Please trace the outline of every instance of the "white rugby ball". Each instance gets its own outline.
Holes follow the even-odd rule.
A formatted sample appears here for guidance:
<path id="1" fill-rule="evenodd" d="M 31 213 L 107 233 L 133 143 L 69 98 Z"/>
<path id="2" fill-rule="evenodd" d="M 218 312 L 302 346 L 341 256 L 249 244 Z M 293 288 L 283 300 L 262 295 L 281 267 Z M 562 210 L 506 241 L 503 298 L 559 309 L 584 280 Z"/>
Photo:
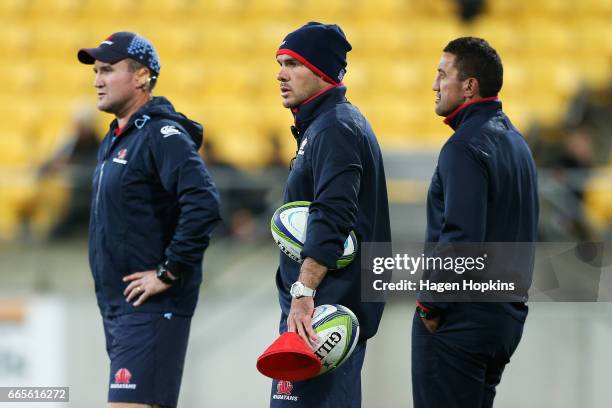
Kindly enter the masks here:
<path id="1" fill-rule="evenodd" d="M 316 307 L 314 313 L 312 321 L 312 326 L 320 339 L 312 347 L 315 354 L 320 360 L 323 365 L 318 375 L 334 370 L 350 357 L 359 339 L 359 324 L 357 318 L 351 310 L 344 306 L 336 304 L 327 304 Z"/>
<path id="2" fill-rule="evenodd" d="M 301 252 L 303 248 L 306 236 L 308 215 L 310 202 L 306 201 L 296 201 L 285 204 L 277 209 L 273 215 L 271 221 L 271 230 L 274 240 L 284 254 L 298 263 L 302 263 Z M 357 238 L 352 230 L 344 243 L 344 252 L 337 262 L 337 269 L 345 267 L 351 263 L 355 256 L 357 248 Z"/>

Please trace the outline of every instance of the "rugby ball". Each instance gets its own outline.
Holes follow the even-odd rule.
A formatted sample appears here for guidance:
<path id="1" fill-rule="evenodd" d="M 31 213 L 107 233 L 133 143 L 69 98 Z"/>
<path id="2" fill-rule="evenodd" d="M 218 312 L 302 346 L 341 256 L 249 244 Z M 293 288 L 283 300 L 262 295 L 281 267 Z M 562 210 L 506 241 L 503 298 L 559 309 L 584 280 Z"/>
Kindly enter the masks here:
<path id="1" fill-rule="evenodd" d="M 312 345 L 314 354 L 321 360 L 322 367 L 318 375 L 334 370 L 349 358 L 355 348 L 359 338 L 359 324 L 357 318 L 351 310 L 344 306 L 336 304 L 325 304 L 315 308 L 312 322 L 312 326 L 320 339 Z"/>
<path id="2" fill-rule="evenodd" d="M 276 210 L 271 219 L 271 232 L 274 240 L 285 255 L 298 263 L 302 263 L 301 252 L 303 248 L 306 236 L 308 215 L 310 202 L 306 201 L 296 201 L 285 204 Z M 351 231 L 344 243 L 344 252 L 337 262 L 336 269 L 345 267 L 351 263 L 355 256 L 357 248 L 357 240 L 354 231 Z"/>

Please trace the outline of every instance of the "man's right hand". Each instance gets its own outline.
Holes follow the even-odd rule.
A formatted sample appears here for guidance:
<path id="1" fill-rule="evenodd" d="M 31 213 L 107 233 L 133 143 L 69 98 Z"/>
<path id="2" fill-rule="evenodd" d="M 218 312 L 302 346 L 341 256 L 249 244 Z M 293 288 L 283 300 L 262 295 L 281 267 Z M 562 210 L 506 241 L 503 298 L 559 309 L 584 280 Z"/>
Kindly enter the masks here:
<path id="1" fill-rule="evenodd" d="M 287 318 L 288 332 L 297 332 L 308 345 L 310 346 L 318 340 L 318 336 L 312 327 L 312 318 L 314 311 L 314 298 L 306 296 L 298 299 L 292 299 L 291 309 Z"/>

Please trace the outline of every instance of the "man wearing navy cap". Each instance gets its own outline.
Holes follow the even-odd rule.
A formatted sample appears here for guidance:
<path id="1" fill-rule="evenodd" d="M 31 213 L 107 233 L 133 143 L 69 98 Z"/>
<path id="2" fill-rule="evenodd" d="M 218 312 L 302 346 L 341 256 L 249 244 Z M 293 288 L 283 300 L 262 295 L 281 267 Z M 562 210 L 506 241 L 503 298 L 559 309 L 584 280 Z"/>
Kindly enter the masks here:
<path id="1" fill-rule="evenodd" d="M 191 321 L 197 301 L 202 275 L 202 259 L 219 216 L 218 193 L 197 151 L 202 142 L 202 126 L 177 112 L 165 97 L 152 97 L 152 92 L 160 72 L 160 63 L 155 48 L 148 40 L 132 32 L 119 32 L 110 36 L 97 47 L 78 50 L 78 58 L 81 63 L 93 65 L 98 109 L 116 116 L 101 144 L 93 182 L 93 199 L 89 233 L 89 256 L 98 304 L 103 318 L 107 351 L 111 362 L 108 397 L 109 407 L 173 407 L 177 404 Z"/>
<path id="2" fill-rule="evenodd" d="M 301 254 L 304 262 L 300 265 L 281 253 L 276 277 L 281 311 L 280 332 L 297 332 L 308 344 L 317 339 L 311 321 L 315 304 L 341 304 L 352 310 L 357 316 L 360 326 L 360 339 L 351 357 L 335 370 L 309 380 L 299 382 L 273 381 L 270 407 L 361 407 L 361 372 L 367 339 L 376 334 L 385 303 L 366 303 L 361 301 L 360 252 L 346 268 L 336 269 L 336 263 L 343 253 L 343 244 L 352 229 L 360 242 L 391 242 L 386 185 L 382 156 L 376 137 L 367 120 L 345 97 L 346 89 L 342 83 L 346 70 L 346 54 L 352 48 L 339 26 L 311 22 L 287 35 L 277 51 L 276 57 L 280 67 L 278 78 L 283 106 L 290 109 L 296 122 L 291 129 L 297 144 L 297 151 L 287 181 L 284 202 L 311 201 L 305 244 Z"/>

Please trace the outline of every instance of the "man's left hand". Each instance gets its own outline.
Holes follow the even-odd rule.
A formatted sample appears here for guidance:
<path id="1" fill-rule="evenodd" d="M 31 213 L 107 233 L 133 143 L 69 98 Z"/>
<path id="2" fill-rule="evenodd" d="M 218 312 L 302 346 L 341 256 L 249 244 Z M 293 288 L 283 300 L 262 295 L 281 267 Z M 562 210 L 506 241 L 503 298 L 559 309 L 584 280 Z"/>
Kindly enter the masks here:
<path id="1" fill-rule="evenodd" d="M 157 278 L 155 269 L 150 271 L 136 272 L 123 278 L 123 282 L 130 282 L 123 293 L 126 297 L 126 301 L 129 302 L 138 297 L 132 305 L 136 307 L 144 303 L 149 297 L 169 289 L 172 285 L 167 285 Z"/>
<path id="2" fill-rule="evenodd" d="M 439 315 L 426 320 L 425 318 L 421 317 L 421 321 L 422 321 L 425 327 L 431 334 L 435 333 L 438 329 L 440 325 L 441 321 L 441 316 Z"/>

